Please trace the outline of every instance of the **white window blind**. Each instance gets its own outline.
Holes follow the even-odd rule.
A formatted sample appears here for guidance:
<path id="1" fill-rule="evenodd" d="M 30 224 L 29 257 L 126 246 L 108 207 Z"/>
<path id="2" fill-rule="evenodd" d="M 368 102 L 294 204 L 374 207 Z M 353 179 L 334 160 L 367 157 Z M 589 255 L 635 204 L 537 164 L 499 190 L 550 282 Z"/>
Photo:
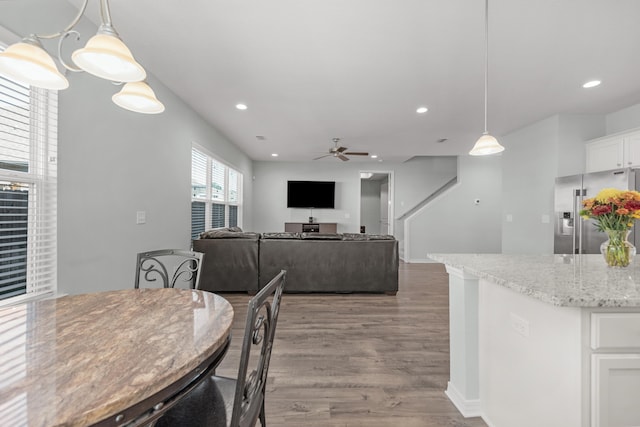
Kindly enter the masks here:
<path id="1" fill-rule="evenodd" d="M 57 92 L 28 87 L 0 76 L 0 305 L 29 297 L 51 294 L 56 291 L 57 257 Z"/>
<path id="2" fill-rule="evenodd" d="M 192 239 L 197 239 L 200 233 L 208 229 L 222 227 L 241 226 L 242 186 L 242 174 L 209 155 L 201 148 L 194 144 L 192 148 L 192 191 L 191 232 Z"/>

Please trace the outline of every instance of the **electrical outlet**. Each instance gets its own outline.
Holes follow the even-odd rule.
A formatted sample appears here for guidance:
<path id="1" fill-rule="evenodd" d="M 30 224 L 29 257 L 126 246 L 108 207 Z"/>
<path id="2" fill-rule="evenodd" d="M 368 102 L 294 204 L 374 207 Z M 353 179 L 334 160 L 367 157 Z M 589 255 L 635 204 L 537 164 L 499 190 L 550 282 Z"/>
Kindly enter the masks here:
<path id="1" fill-rule="evenodd" d="M 529 322 L 525 319 L 513 313 L 510 313 L 510 318 L 511 326 L 516 332 L 524 337 L 528 337 L 530 332 Z"/>

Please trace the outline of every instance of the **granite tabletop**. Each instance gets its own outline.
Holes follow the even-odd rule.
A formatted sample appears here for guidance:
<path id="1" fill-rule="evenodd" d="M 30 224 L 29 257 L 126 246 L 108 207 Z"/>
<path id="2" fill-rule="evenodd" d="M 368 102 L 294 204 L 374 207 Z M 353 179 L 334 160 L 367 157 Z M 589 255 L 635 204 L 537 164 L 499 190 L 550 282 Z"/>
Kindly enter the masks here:
<path id="1" fill-rule="evenodd" d="M 180 289 L 133 289 L 71 296 L 14 305 L 0 309 L 0 426 L 87 426 L 113 416 L 160 391 L 189 373 L 225 344 L 230 333 L 234 310 L 224 298 L 208 292 Z"/>
<path id="2" fill-rule="evenodd" d="M 602 255 L 520 255 L 498 254 L 428 254 L 429 258 L 473 275 L 557 306 L 578 307 L 640 307 L 640 256 L 636 256 L 635 260 L 626 268 L 613 268 L 606 265 Z"/>

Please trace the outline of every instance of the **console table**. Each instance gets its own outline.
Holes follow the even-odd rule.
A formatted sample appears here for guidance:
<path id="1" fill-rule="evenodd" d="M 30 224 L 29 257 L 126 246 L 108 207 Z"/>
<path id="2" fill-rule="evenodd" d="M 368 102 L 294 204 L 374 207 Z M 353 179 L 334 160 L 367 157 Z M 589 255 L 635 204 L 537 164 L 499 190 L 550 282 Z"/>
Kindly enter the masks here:
<path id="1" fill-rule="evenodd" d="M 77 295 L 19 304 L 0 309 L 0 353 L 3 359 L 0 374 L 0 425 L 61 426 L 111 426 L 148 424 L 206 372 L 216 366 L 225 353 L 229 340 L 233 314 L 233 307 L 222 297 L 204 291 L 169 289 L 134 289 Z"/>
<path id="2" fill-rule="evenodd" d="M 337 223 L 320 223 L 315 222 L 311 223 L 285 223 L 285 232 L 307 232 L 330 233 L 337 233 Z"/>

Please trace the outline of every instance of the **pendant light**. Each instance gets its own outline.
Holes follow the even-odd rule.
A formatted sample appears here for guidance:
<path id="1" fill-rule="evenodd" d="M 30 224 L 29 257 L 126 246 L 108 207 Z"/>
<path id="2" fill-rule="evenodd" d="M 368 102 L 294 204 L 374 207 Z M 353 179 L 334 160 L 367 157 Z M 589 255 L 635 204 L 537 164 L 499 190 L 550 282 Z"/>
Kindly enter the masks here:
<path id="1" fill-rule="evenodd" d="M 32 34 L 21 41 L 8 47 L 4 52 L 0 52 L 0 73 L 14 80 L 31 86 L 54 90 L 66 89 L 70 84 L 65 76 L 59 72 L 52 57 L 45 50 L 39 40 L 46 39 L 58 39 L 58 60 L 68 71 L 79 72 L 84 71 L 98 77 L 118 83 L 141 83 L 134 88 L 138 100 L 133 103 L 136 107 L 123 106 L 131 104 L 131 88 L 123 89 L 128 101 L 116 102 L 116 104 L 132 111 L 147 113 L 156 113 L 164 111 L 164 107 L 147 84 L 143 82 L 146 78 L 146 71 L 134 58 L 131 52 L 121 39 L 112 25 L 108 0 L 100 0 L 101 25 L 96 35 L 90 39 L 84 47 L 73 52 L 71 56 L 74 65 L 65 62 L 61 54 L 63 41 L 70 35 L 75 35 L 79 40 L 80 36 L 74 28 L 84 14 L 89 0 L 84 0 L 78 14 L 67 27 L 57 33 L 45 35 Z M 113 96 L 113 100 L 119 97 Z"/>
<path id="2" fill-rule="evenodd" d="M 487 128 L 488 93 L 488 59 L 489 55 L 488 32 L 488 0 L 485 0 L 485 71 L 484 94 L 484 133 L 477 141 L 469 154 L 474 156 L 489 155 L 498 153 L 504 151 L 504 147 L 500 145 L 496 138 L 489 134 Z"/>
<path id="3" fill-rule="evenodd" d="M 60 73 L 57 68 L 52 57 L 45 51 L 42 45 L 36 36 L 30 35 L 21 41 L 10 46 L 0 54 L 0 72 L 16 81 L 34 86 L 52 90 L 62 90 L 68 88 L 69 83 L 65 76 Z"/>
<path id="4" fill-rule="evenodd" d="M 121 91 L 113 95 L 112 99 L 115 104 L 125 109 L 139 113 L 150 114 L 157 114 L 163 112 L 165 108 L 163 104 L 157 99 L 153 90 L 144 82 L 129 82 L 124 85 Z"/>

